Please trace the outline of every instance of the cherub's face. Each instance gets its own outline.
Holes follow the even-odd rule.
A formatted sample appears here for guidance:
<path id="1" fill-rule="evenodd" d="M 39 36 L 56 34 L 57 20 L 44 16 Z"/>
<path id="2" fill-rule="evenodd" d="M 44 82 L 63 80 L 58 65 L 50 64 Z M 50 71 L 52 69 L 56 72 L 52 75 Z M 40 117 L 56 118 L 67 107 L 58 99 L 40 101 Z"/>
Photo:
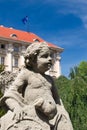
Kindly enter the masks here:
<path id="1" fill-rule="evenodd" d="M 43 74 L 48 70 L 49 70 L 52 64 L 52 60 L 50 51 L 48 47 L 47 48 L 43 49 L 45 48 L 42 49 L 37 57 L 37 59 L 36 68 L 38 72 Z"/>

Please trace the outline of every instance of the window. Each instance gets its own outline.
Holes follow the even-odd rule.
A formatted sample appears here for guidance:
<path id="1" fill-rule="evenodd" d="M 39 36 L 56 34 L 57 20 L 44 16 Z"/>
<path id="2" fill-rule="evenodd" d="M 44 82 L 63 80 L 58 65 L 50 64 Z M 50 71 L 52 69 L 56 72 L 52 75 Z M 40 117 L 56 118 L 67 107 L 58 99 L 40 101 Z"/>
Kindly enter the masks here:
<path id="1" fill-rule="evenodd" d="M 15 38 L 17 38 L 17 35 L 15 34 L 11 34 L 10 37 Z"/>
<path id="2" fill-rule="evenodd" d="M 14 50 L 15 52 L 19 52 L 19 47 L 18 46 L 14 46 Z"/>
<path id="3" fill-rule="evenodd" d="M 1 44 L 0 47 L 1 49 L 5 49 L 5 45 L 3 44 Z"/>
<path id="4" fill-rule="evenodd" d="M 40 40 L 38 39 L 33 39 L 34 42 L 40 42 Z"/>
<path id="5" fill-rule="evenodd" d="M 5 59 L 4 57 L 0 57 L 0 64 L 4 65 Z"/>
<path id="6" fill-rule="evenodd" d="M 15 58 L 14 61 L 14 66 L 18 67 L 18 58 Z"/>

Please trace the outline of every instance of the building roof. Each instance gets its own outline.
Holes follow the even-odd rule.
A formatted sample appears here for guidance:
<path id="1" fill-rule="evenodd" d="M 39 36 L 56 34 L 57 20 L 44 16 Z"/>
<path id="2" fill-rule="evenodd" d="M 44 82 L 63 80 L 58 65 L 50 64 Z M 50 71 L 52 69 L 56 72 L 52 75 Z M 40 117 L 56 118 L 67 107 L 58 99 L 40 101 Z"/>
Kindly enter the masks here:
<path id="1" fill-rule="evenodd" d="M 33 33 L 24 31 L 18 30 L 12 28 L 4 27 L 2 24 L 0 27 L 0 37 L 10 39 L 12 39 L 25 42 L 31 43 L 35 41 L 35 40 L 40 42 L 44 42 L 44 40 Z M 57 49 L 57 48 L 61 50 L 62 52 L 63 50 L 63 49 L 51 43 L 47 42 L 48 45 L 53 48 Z"/>

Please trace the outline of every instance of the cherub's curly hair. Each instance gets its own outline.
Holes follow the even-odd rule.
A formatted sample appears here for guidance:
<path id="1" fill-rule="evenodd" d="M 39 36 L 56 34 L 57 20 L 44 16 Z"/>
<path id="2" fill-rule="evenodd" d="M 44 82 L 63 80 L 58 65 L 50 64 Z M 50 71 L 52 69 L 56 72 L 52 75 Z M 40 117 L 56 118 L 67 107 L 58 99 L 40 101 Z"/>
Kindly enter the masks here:
<path id="1" fill-rule="evenodd" d="M 32 65 L 35 64 L 35 59 L 36 61 L 37 56 L 40 52 L 42 49 L 43 48 L 49 48 L 47 43 L 45 42 L 39 42 L 35 43 L 35 42 L 31 44 L 31 46 L 30 44 L 26 50 L 25 55 L 24 53 L 25 65 L 26 68 L 31 68 L 32 70 Z"/>

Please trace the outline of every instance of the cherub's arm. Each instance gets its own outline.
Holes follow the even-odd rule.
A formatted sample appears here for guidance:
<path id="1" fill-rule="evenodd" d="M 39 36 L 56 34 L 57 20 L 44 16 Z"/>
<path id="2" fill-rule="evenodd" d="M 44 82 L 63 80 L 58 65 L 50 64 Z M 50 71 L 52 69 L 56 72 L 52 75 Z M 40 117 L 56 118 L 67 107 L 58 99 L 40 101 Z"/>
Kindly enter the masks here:
<path id="1" fill-rule="evenodd" d="M 19 100 L 22 96 L 23 97 L 24 93 L 23 89 L 24 91 L 25 88 L 27 84 L 27 81 L 26 72 L 22 70 L 18 75 L 14 82 L 13 83 L 5 93 L 4 96 L 6 100 L 9 99 L 15 99 L 17 102 L 17 97 Z M 8 103 L 7 102 L 7 104 L 8 104 Z"/>
<path id="2" fill-rule="evenodd" d="M 52 85 L 52 89 L 51 89 L 53 97 L 57 105 L 58 104 L 62 104 L 60 102 L 60 98 L 58 94 L 58 90 L 55 85 L 54 81 L 52 77 L 50 77 L 50 78 Z"/>
<path id="3" fill-rule="evenodd" d="M 14 82 L 7 92 L 6 92 L 4 96 L 5 98 L 5 103 L 12 112 L 13 110 L 15 114 L 16 112 L 15 117 L 17 115 L 18 120 L 20 118 L 22 114 L 21 115 L 22 110 L 21 112 L 22 107 L 22 103 L 23 97 L 22 98 L 23 94 L 23 88 L 26 87 L 26 83 L 27 81 L 25 77 L 27 76 L 23 73 L 25 72 L 20 72 L 20 74 L 19 74 Z"/>
<path id="4" fill-rule="evenodd" d="M 52 90 L 53 97 L 57 105 L 58 104 L 62 104 L 60 102 L 60 98 L 58 94 L 58 91 L 55 85 L 53 85 Z"/>
<path id="5" fill-rule="evenodd" d="M 58 91 L 55 85 L 53 78 L 50 76 L 48 75 L 46 76 L 48 81 L 52 84 L 52 88 L 51 89 L 52 95 L 57 105 L 58 104 L 62 104 L 60 102 L 60 98 L 58 94 Z"/>

